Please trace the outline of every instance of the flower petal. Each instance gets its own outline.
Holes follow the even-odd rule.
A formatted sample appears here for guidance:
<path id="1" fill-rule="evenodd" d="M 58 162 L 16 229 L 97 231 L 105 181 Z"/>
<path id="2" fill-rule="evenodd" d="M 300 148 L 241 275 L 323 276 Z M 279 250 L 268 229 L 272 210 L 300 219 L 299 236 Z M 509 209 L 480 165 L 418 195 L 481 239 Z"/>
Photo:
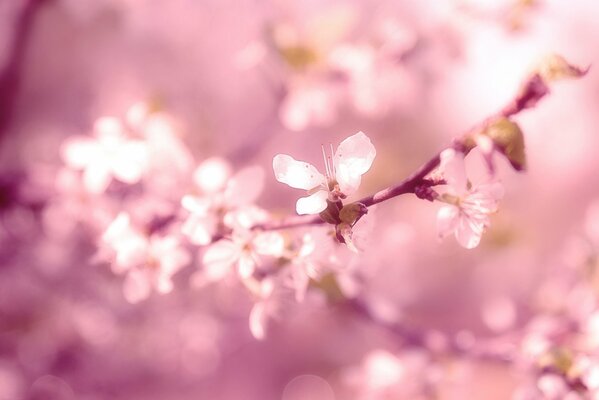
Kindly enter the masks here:
<path id="1" fill-rule="evenodd" d="M 321 212 L 327 208 L 328 191 L 320 190 L 315 193 L 309 196 L 298 199 L 296 206 L 296 211 L 299 215 L 310 214 L 317 214 Z"/>
<path id="2" fill-rule="evenodd" d="M 461 195 L 467 191 L 467 179 L 466 175 L 464 157 L 463 153 L 459 153 L 452 149 L 445 149 L 440 156 L 440 168 L 447 183 L 455 192 L 456 194 Z"/>
<path id="3" fill-rule="evenodd" d="M 253 274 L 256 266 L 256 262 L 251 253 L 244 252 L 241 255 L 238 262 L 238 272 L 241 278 L 245 279 L 250 278 Z"/>
<path id="4" fill-rule="evenodd" d="M 310 190 L 326 182 L 326 178 L 312 165 L 308 163 L 295 160 L 290 156 L 283 154 L 278 154 L 273 159 L 273 168 L 277 181 L 284 183 L 294 188 L 308 190 Z"/>
<path id="5" fill-rule="evenodd" d="M 67 139 L 61 146 L 61 155 L 66 164 L 72 168 L 77 169 L 82 169 L 91 163 L 92 163 L 100 157 L 99 152 L 100 147 L 95 139 L 83 136 L 74 136 Z"/>
<path id="6" fill-rule="evenodd" d="M 254 249 L 257 254 L 270 256 L 275 257 L 281 257 L 285 250 L 285 241 L 283 236 L 278 232 L 264 232 L 266 233 L 257 234 L 253 240 L 252 244 Z"/>
<path id="7" fill-rule="evenodd" d="M 462 215 L 459 219 L 457 227 L 455 231 L 455 236 L 459 244 L 466 249 L 473 249 L 479 245 L 485 226 L 485 219 L 471 218 L 466 215 Z"/>
<path id="8" fill-rule="evenodd" d="M 439 209 L 437 216 L 437 229 L 439 237 L 443 238 L 449 235 L 454 232 L 456 228 L 458 223 L 459 210 L 456 206 L 448 205 Z"/>
<path id="9" fill-rule="evenodd" d="M 206 278 L 211 281 L 216 281 L 225 277 L 229 272 L 234 263 L 239 260 L 240 254 L 239 248 L 232 242 L 228 240 L 220 240 L 209 247 L 204 254 L 203 258 L 204 270 Z"/>
<path id="10" fill-rule="evenodd" d="M 268 316 L 265 302 L 257 302 L 253 307 L 250 313 L 249 318 L 249 327 L 252 334 L 257 340 L 261 340 L 265 338 L 266 334 L 266 327 L 268 320 Z"/>
<path id="11" fill-rule="evenodd" d="M 226 160 L 218 157 L 211 157 L 202 162 L 195 170 L 193 173 L 193 182 L 205 193 L 217 193 L 224 189 L 231 174 L 231 166 Z"/>
<path id="12" fill-rule="evenodd" d="M 370 140 L 362 131 L 350 136 L 340 143 L 334 156 L 334 164 L 337 181 L 342 192 L 347 195 L 356 191 L 360 184 L 362 175 L 367 172 L 370 168 L 376 155 L 376 150 Z"/>

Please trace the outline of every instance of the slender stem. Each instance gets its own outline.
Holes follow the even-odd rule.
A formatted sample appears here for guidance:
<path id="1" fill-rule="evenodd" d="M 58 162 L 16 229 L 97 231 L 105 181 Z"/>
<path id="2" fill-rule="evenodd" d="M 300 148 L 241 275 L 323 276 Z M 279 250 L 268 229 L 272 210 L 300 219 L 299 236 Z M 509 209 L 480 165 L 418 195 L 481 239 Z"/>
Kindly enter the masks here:
<path id="1" fill-rule="evenodd" d="M 448 356 L 474 359 L 502 363 L 510 363 L 514 358 L 513 349 L 508 346 L 495 346 L 495 342 L 492 338 L 488 340 L 479 340 L 472 343 L 464 343 L 454 337 L 444 337 L 441 343 L 433 344 L 429 334 L 425 331 L 406 326 L 398 322 L 383 321 L 373 315 L 368 306 L 357 298 L 348 300 L 344 305 L 352 312 L 370 323 L 374 323 L 400 339 L 405 346 L 410 347 L 422 348 L 435 353 Z M 516 337 L 510 337 L 509 340 L 516 340 Z"/>

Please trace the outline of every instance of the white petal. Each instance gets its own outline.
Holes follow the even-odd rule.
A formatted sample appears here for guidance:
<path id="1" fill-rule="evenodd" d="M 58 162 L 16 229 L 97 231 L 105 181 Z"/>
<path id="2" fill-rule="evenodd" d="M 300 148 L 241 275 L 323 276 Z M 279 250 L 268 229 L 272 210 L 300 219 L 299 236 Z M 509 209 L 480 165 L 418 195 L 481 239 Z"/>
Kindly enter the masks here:
<path id="1" fill-rule="evenodd" d="M 216 219 L 212 214 L 205 217 L 191 214 L 186 221 L 182 224 L 181 229 L 182 233 L 188 237 L 191 243 L 198 245 L 205 245 L 209 244 L 216 229 L 218 221 Z"/>
<path id="2" fill-rule="evenodd" d="M 117 154 L 112 161 L 111 168 L 115 177 L 121 181 L 130 184 L 138 183 L 147 167 L 147 149 L 145 144 L 140 141 L 131 141 L 122 145 Z"/>
<path id="3" fill-rule="evenodd" d="M 298 199 L 296 206 L 296 210 L 299 215 L 310 214 L 317 214 L 321 212 L 327 208 L 327 204 L 328 192 L 320 190 L 315 193 L 309 196 Z"/>
<path id="4" fill-rule="evenodd" d="M 234 176 L 229 180 L 224 194 L 226 203 L 231 207 L 237 207 L 253 203 L 258 198 L 262 191 L 264 184 L 264 171 L 262 167 L 255 166 L 242 169 Z"/>
<path id="5" fill-rule="evenodd" d="M 252 334 L 256 339 L 261 340 L 265 338 L 266 330 L 266 326 L 268 319 L 268 315 L 266 311 L 266 304 L 263 302 L 257 302 L 253 307 L 250 313 L 249 318 L 249 327 Z"/>
<path id="6" fill-rule="evenodd" d="M 270 217 L 268 212 L 256 206 L 251 205 L 249 206 L 245 206 L 229 212 L 225 214 L 223 221 L 226 226 L 234 230 L 246 230 L 257 224 L 263 223 L 269 220 Z"/>
<path id="7" fill-rule="evenodd" d="M 218 157 L 211 157 L 202 162 L 196 169 L 193 174 L 193 181 L 204 193 L 215 193 L 224 189 L 231 174 L 231 166 L 226 160 Z"/>
<path id="8" fill-rule="evenodd" d="M 308 190 L 310 190 L 326 182 L 326 178 L 312 165 L 308 163 L 295 160 L 290 156 L 282 154 L 278 154 L 273 159 L 273 168 L 277 181 L 284 183 L 294 188 Z"/>
<path id="9" fill-rule="evenodd" d="M 480 242 L 484 229 L 485 225 L 483 221 L 479 221 L 478 219 L 470 218 L 468 216 L 462 215 L 459 219 L 457 227 L 455 231 L 455 236 L 459 244 L 463 247 L 467 249 L 472 249 L 478 246 Z"/>
<path id="10" fill-rule="evenodd" d="M 203 258 L 204 270 L 207 279 L 214 281 L 224 278 L 228 273 L 235 262 L 238 261 L 240 256 L 238 247 L 232 242 L 228 240 L 222 240 L 215 243 L 208 248 L 204 254 Z"/>
<path id="11" fill-rule="evenodd" d="M 107 188 L 111 182 L 111 178 L 110 171 L 107 165 L 103 162 L 96 162 L 90 165 L 84 170 L 83 177 L 83 182 L 85 187 L 88 191 L 92 193 L 97 194 L 104 192 Z"/>
<path id="12" fill-rule="evenodd" d="M 191 195 L 186 195 L 182 198 L 181 203 L 182 207 L 188 211 L 198 216 L 204 216 L 208 215 L 209 210 L 212 203 L 208 198 L 203 197 L 199 197 Z"/>
<path id="13" fill-rule="evenodd" d="M 476 192 L 480 193 L 486 197 L 496 202 L 502 199 L 504 195 L 504 189 L 503 185 L 499 182 L 489 182 L 491 183 L 482 184 L 476 187 Z"/>
<path id="14" fill-rule="evenodd" d="M 169 293 L 173 290 L 174 286 L 171 279 L 171 275 L 161 274 L 159 274 L 156 278 L 156 289 L 158 293 L 164 294 Z"/>
<path id="15" fill-rule="evenodd" d="M 359 132 L 342 141 L 334 155 L 334 165 L 336 174 L 336 178 L 342 192 L 347 195 L 352 193 L 358 188 L 361 181 L 361 176 L 369 170 L 376 155 L 376 150 L 368 137 L 363 132 Z"/>
<path id="16" fill-rule="evenodd" d="M 285 241 L 283 236 L 278 232 L 266 232 L 261 234 L 256 235 L 252 243 L 256 253 L 275 257 L 280 257 L 284 253 L 285 247 Z"/>
<path id="17" fill-rule="evenodd" d="M 439 237 L 443 238 L 449 235 L 454 232 L 457 226 L 458 222 L 459 209 L 456 207 L 451 205 L 447 205 L 439 209 L 437 216 L 437 229 Z"/>
<path id="18" fill-rule="evenodd" d="M 254 272 L 256 264 L 255 260 L 250 253 L 243 252 L 240 257 L 238 264 L 238 272 L 241 278 L 246 279 L 252 276 Z"/>
<path id="19" fill-rule="evenodd" d="M 72 136 L 74 137 L 67 138 L 60 148 L 61 155 L 66 164 L 75 169 L 82 169 L 98 158 L 99 154 L 99 146 L 96 140 L 84 136 Z"/>
<path id="20" fill-rule="evenodd" d="M 440 156 L 440 168 L 447 183 L 458 195 L 467 191 L 467 180 L 463 153 L 459 153 L 452 149 L 445 149 Z"/>

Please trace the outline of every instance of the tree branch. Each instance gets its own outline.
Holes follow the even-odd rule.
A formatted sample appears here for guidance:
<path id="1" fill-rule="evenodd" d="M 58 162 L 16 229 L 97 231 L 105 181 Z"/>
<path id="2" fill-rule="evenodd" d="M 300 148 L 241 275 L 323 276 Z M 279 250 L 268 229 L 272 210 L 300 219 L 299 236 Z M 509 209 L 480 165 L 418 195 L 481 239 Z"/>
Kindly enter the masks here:
<path id="1" fill-rule="evenodd" d="M 10 123 L 17 93 L 20 86 L 23 61 L 33 26 L 34 19 L 42 4 L 51 0 L 28 0 L 24 6 L 15 24 L 15 29 L 9 51 L 6 64 L 0 72 L 0 137 L 1 139 Z"/>
<path id="2" fill-rule="evenodd" d="M 502 118 L 509 118 L 527 109 L 534 107 L 540 99 L 549 93 L 549 89 L 539 74 L 534 74 L 525 81 L 516 97 L 499 111 L 472 127 L 450 146 L 456 150 L 467 153 L 472 149 L 464 144 L 464 140 L 470 136 L 485 129 L 492 123 Z M 440 151 L 410 176 L 398 184 L 384 189 L 372 195 L 363 198 L 357 201 L 368 207 L 372 206 L 404 194 L 413 193 L 420 187 L 425 186 L 429 187 L 441 183 L 429 181 L 425 178 L 440 165 Z M 318 215 L 312 216 L 293 216 L 274 223 L 256 225 L 251 229 L 266 230 L 276 230 L 307 226 L 325 224 L 324 220 Z"/>

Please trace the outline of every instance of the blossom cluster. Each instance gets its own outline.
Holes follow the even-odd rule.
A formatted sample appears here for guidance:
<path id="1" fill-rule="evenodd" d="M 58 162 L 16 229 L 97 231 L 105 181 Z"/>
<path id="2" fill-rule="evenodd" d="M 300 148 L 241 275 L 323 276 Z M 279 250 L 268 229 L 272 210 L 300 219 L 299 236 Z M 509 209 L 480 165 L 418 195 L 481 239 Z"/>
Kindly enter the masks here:
<path id="1" fill-rule="evenodd" d="M 65 215 L 85 222 L 99 236 L 94 261 L 109 263 L 114 274 L 124 276 L 123 293 L 128 301 L 135 303 L 148 298 L 152 292 L 170 293 L 175 285 L 172 279 L 187 266 L 195 263 L 196 269 L 190 279 L 194 286 L 203 287 L 224 282 L 241 284 L 255 301 L 249 317 L 250 330 L 256 338 L 264 338 L 270 319 L 281 315 L 291 298 L 302 303 L 311 287 L 318 288 L 328 278 L 347 297 L 352 297 L 359 289 L 361 253 L 374 228 L 366 215 L 370 205 L 359 200 L 350 202 L 376 158 L 376 149 L 370 138 L 362 131 L 348 137 L 335 149 L 322 147 L 324 174 L 312 164 L 296 160 L 290 155 L 278 154 L 273 157 L 272 166 L 275 179 L 293 188 L 305 190 L 308 195 L 297 200 L 295 222 L 287 223 L 290 219 L 278 220 L 257 204 L 265 182 L 265 169 L 260 166 L 249 166 L 234 172 L 232 165 L 222 157 L 210 157 L 196 164 L 177 130 L 175 122 L 166 114 L 141 102 L 130 108 L 124 118 L 102 117 L 95 122 L 92 135 L 71 137 L 61 146 L 65 167 L 59 176 L 68 178 L 68 184 L 57 183 L 57 189 L 63 191 L 60 202 L 49 207 L 47 213 L 50 224 Z M 417 184 L 414 192 L 419 197 L 444 204 L 438 211 L 438 231 L 440 238 L 453 233 L 459 244 L 469 249 L 477 246 L 503 193 L 492 167 L 487 182 L 475 184 L 468 180 L 464 160 L 469 149 L 454 146 L 440 153 L 438 165 Z M 85 214 L 90 205 L 97 211 L 92 218 Z M 495 150 L 492 145 L 488 150 L 490 159 Z"/>
<path id="2" fill-rule="evenodd" d="M 412 2 L 382 1 L 222 1 L 24 0 L 0 6 L 0 273 L 0 399 L 172 399 L 387 400 L 392 399 L 599 400 L 599 221 L 597 113 L 591 112 L 598 99 L 593 71 L 577 86 L 556 81 L 586 76 L 590 69 L 577 67 L 555 54 L 528 68 L 549 44 L 590 63 L 596 51 L 596 6 L 588 2 L 441 0 Z"/>

